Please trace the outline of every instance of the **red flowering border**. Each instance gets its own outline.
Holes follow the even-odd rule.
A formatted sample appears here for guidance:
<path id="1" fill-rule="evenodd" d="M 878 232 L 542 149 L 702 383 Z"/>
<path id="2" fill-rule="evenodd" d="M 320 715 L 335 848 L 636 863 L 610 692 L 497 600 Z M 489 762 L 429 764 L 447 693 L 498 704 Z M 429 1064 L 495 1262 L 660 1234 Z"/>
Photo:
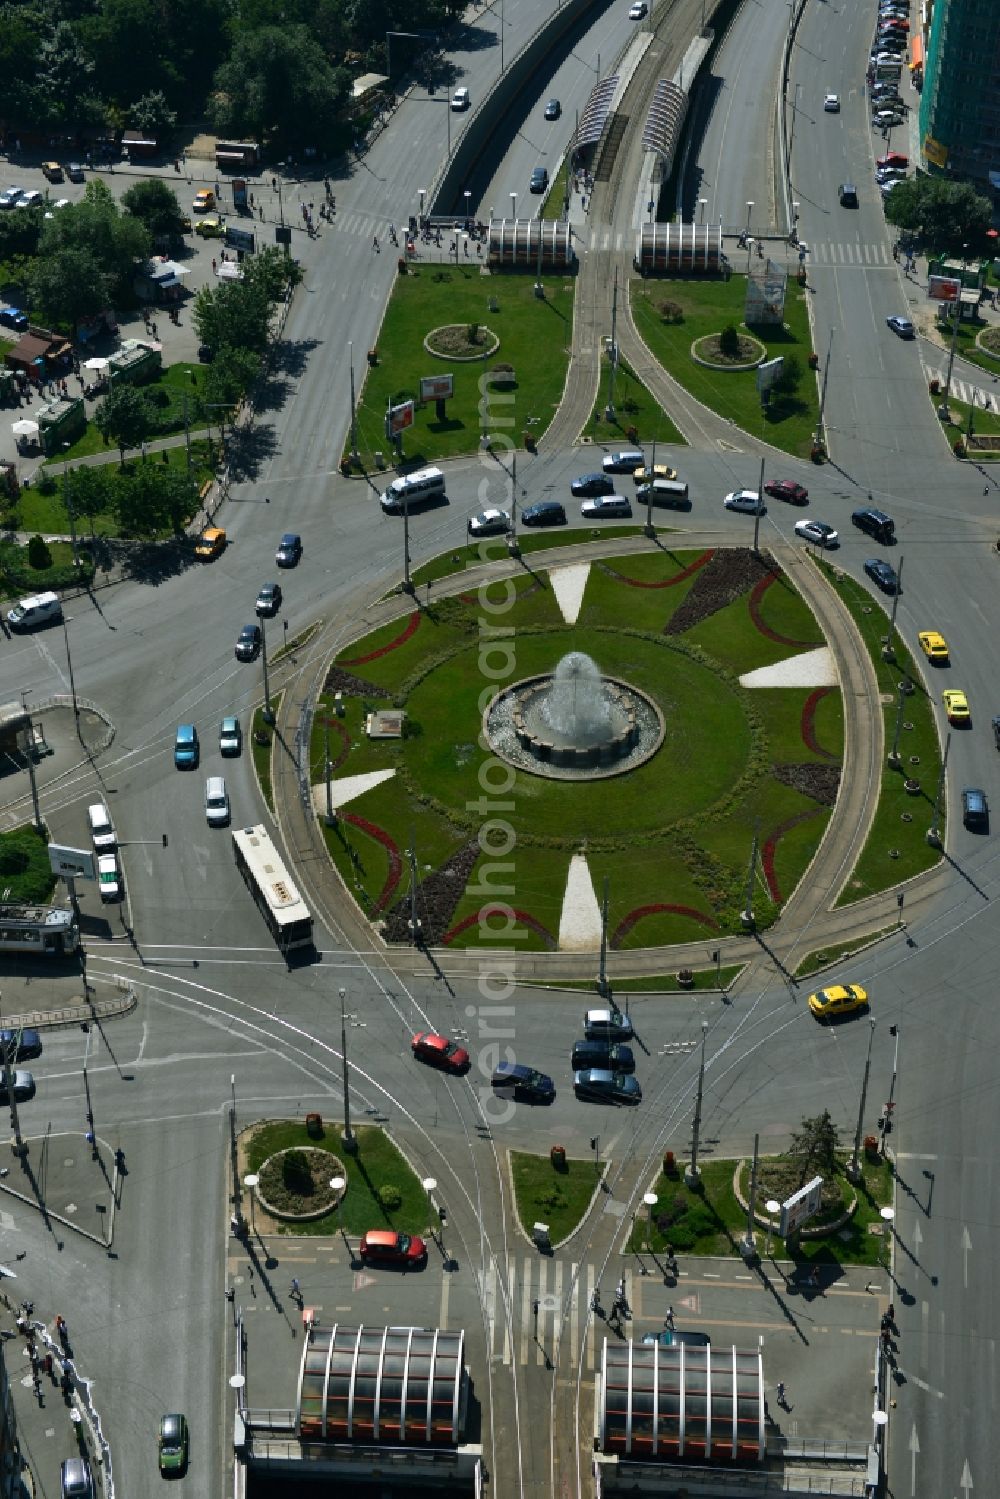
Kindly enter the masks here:
<path id="1" fill-rule="evenodd" d="M 533 931 L 542 938 L 550 949 L 555 950 L 558 945 L 556 940 L 542 924 L 528 912 L 514 908 L 513 914 L 519 924 Z M 448 945 L 471 926 L 479 923 L 480 913 L 476 912 L 467 916 L 445 933 L 441 939 L 442 945 Z"/>
<path id="2" fill-rule="evenodd" d="M 781 573 L 773 572 L 758 581 L 751 593 L 749 603 L 749 611 L 752 622 L 756 628 L 764 637 L 782 645 L 803 647 L 811 645 L 815 647 L 815 642 L 798 640 L 783 636 L 766 624 L 761 617 L 760 608 L 764 595 L 778 579 Z"/>
<path id="3" fill-rule="evenodd" d="M 713 930 L 719 930 L 719 924 L 715 918 L 688 906 L 666 903 L 655 903 L 636 908 L 626 915 L 612 934 L 611 941 L 612 947 L 617 947 L 624 938 L 640 920 L 647 916 L 660 913 L 673 913 L 682 915 L 699 922 Z"/>
<path id="4" fill-rule="evenodd" d="M 686 579 L 706 565 L 715 556 L 715 548 L 706 551 L 679 573 L 669 579 L 652 581 L 640 580 L 628 577 L 612 568 L 606 567 L 606 573 L 617 581 L 632 587 L 644 589 L 660 589 L 675 586 Z"/>
<path id="5" fill-rule="evenodd" d="M 819 816 L 829 809 L 817 808 L 801 812 L 781 823 L 769 836 L 763 846 L 761 857 L 763 871 L 771 897 L 777 903 L 781 903 L 781 895 L 775 872 L 775 857 L 778 841 L 793 828 L 806 820 Z"/>
<path id="6" fill-rule="evenodd" d="M 384 656 L 407 642 L 417 630 L 421 622 L 421 611 L 417 610 L 412 613 L 406 626 L 402 633 L 383 646 L 361 657 L 340 659 L 336 664 L 341 667 L 362 665 Z"/>
<path id="7" fill-rule="evenodd" d="M 820 745 L 815 736 L 815 714 L 820 702 L 835 689 L 829 686 L 825 686 L 816 689 L 808 696 L 802 710 L 800 732 L 804 743 L 811 753 L 830 760 L 838 760 L 838 756 Z"/>
<path id="8" fill-rule="evenodd" d="M 376 905 L 377 912 L 384 910 L 400 882 L 403 865 L 398 848 L 391 836 L 383 829 L 356 814 L 344 811 L 338 814 L 344 820 L 379 843 L 386 849 L 389 860 L 389 867 L 386 879 Z"/>
<path id="9" fill-rule="evenodd" d="M 326 717 L 323 721 L 326 726 L 336 731 L 340 738 L 342 746 L 336 758 L 330 760 L 330 772 L 338 770 L 348 757 L 351 745 L 350 736 L 346 727 L 338 718 Z"/>

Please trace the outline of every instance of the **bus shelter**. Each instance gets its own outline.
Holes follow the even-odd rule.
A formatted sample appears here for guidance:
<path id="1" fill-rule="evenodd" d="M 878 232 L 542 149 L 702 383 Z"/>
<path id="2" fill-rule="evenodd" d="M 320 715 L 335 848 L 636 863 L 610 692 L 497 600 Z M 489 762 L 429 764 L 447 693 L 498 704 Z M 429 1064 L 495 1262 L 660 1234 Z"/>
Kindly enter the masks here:
<path id="1" fill-rule="evenodd" d="M 489 226 L 487 257 L 488 264 L 495 267 L 505 266 L 538 269 L 540 252 L 542 270 L 562 270 L 573 265 L 575 258 L 570 225 L 564 221 L 536 219 L 504 219 L 493 219 Z"/>
<path id="2" fill-rule="evenodd" d="M 635 261 L 636 269 L 645 274 L 717 274 L 723 271 L 727 262 L 723 250 L 723 236 L 721 224 L 672 223 L 644 223 L 637 238 Z"/>

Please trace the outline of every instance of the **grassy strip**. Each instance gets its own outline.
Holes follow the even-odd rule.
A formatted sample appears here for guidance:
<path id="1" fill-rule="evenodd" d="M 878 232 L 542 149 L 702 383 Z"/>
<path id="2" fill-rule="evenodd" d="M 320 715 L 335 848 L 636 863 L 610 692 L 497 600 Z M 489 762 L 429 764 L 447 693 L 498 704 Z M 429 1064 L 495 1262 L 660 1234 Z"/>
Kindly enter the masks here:
<path id="1" fill-rule="evenodd" d="M 331 1177 L 342 1172 L 348 1183 L 339 1214 L 336 1209 L 315 1220 L 298 1223 L 276 1222 L 274 1232 L 290 1236 L 331 1236 L 340 1229 L 357 1236 L 372 1228 L 387 1227 L 410 1233 L 425 1232 L 428 1219 L 427 1198 L 421 1183 L 390 1139 L 375 1126 L 353 1127 L 359 1150 L 353 1156 L 342 1149 L 342 1128 L 325 1121 L 322 1133 L 317 1139 L 307 1133 L 304 1122 L 281 1120 L 265 1123 L 254 1130 L 246 1146 L 247 1171 L 257 1174 L 266 1159 L 277 1151 L 297 1147 L 307 1147 L 331 1153 Z M 399 1208 L 387 1209 L 378 1197 L 380 1187 L 394 1187 L 400 1196 Z M 316 1103 L 332 1102 L 326 1095 Z"/>
<path id="2" fill-rule="evenodd" d="M 831 944 L 824 948 L 815 950 L 806 955 L 795 970 L 795 977 L 807 977 L 845 957 L 851 957 L 862 948 L 899 930 L 899 926 L 891 926 L 859 937 L 855 937 L 838 944 Z"/>
<path id="3" fill-rule="evenodd" d="M 747 964 L 738 964 L 693 971 L 693 983 L 681 985 L 676 973 L 612 979 L 612 988 L 615 993 L 665 993 L 697 991 L 717 991 L 727 989 L 743 971 Z M 580 981 L 562 980 L 546 982 L 521 979 L 518 986 L 597 993 L 597 981 Z"/>
<path id="4" fill-rule="evenodd" d="M 540 217 L 546 220 L 563 220 L 563 207 L 569 196 L 568 187 L 570 172 L 569 167 L 570 153 L 567 152 L 558 172 L 551 182 L 542 206 Z"/>
<path id="5" fill-rule="evenodd" d="M 566 1159 L 564 1167 L 556 1168 L 548 1156 L 539 1156 L 511 1151 L 510 1158 L 516 1207 L 522 1228 L 530 1235 L 535 1222 L 548 1224 L 550 1241 L 554 1244 L 561 1243 L 583 1220 L 601 1176 L 593 1158 L 582 1160 Z"/>
<path id="6" fill-rule="evenodd" d="M 818 413 L 816 387 L 807 363 L 812 347 L 806 304 L 806 294 L 793 279 L 788 280 L 782 325 L 753 325 L 752 334 L 766 344 L 769 358 L 795 356 L 802 374 L 793 395 L 773 396 L 765 412 L 756 388 L 756 370 L 730 371 L 701 366 L 692 359 L 691 349 L 698 339 L 720 332 L 724 326 L 743 324 L 747 282 L 743 275 L 733 275 L 729 281 L 661 278 L 632 281 L 630 289 L 632 311 L 636 326 L 654 356 L 697 400 L 748 432 L 801 459 L 809 456 Z M 679 322 L 665 322 L 659 308 L 669 302 L 682 309 Z"/>
<path id="7" fill-rule="evenodd" d="M 685 1185 L 679 1162 L 670 1175 L 659 1175 L 650 1188 L 659 1197 L 650 1223 L 644 1214 L 636 1220 L 626 1247 L 635 1254 L 648 1250 L 662 1256 L 670 1246 L 677 1254 L 741 1257 L 740 1242 L 745 1238 L 747 1215 L 733 1188 L 735 1162 L 731 1160 L 700 1160 L 701 1181 L 697 1189 Z M 883 1234 L 870 1232 L 873 1225 L 882 1228 L 880 1209 L 892 1201 L 892 1168 L 890 1162 L 870 1160 L 865 1154 L 862 1158 L 862 1182 L 857 1189 L 839 1172 L 836 1179 L 845 1208 L 856 1194 L 858 1207 L 850 1221 L 825 1236 L 799 1241 L 781 1239 L 777 1233 L 754 1228 L 758 1250 L 763 1252 L 769 1236 L 773 1258 L 790 1258 L 804 1265 L 887 1264 L 889 1245 Z M 744 1161 L 740 1184 L 744 1200 L 749 1196 L 750 1161 Z M 769 1157 L 760 1161 L 761 1176 L 766 1180 Z M 783 1157 L 769 1158 L 772 1165 L 783 1165 Z M 760 1212 L 767 1194 L 760 1193 Z"/>
<path id="8" fill-rule="evenodd" d="M 274 814 L 274 802 L 272 778 L 273 727 L 264 720 L 264 708 L 260 706 L 254 710 L 251 726 L 251 748 L 255 770 L 262 794 L 270 811 Z M 276 719 L 278 715 L 283 694 L 272 695 L 272 710 Z M 263 743 L 258 742 L 258 734 L 263 739 Z"/>
<path id="9" fill-rule="evenodd" d="M 488 544 L 474 543 L 440 555 L 412 572 L 411 577 L 415 586 L 423 586 L 488 561 L 500 559 L 504 555 L 505 545 L 501 537 Z M 641 535 L 642 527 L 631 525 L 593 528 L 588 531 L 579 529 L 560 529 L 531 534 L 519 531 L 518 542 L 521 553 L 526 556 L 571 545 L 580 545 L 590 541 L 604 541 Z M 656 534 L 670 534 L 670 528 L 658 528 Z M 401 590 L 397 587 L 391 593 L 398 594 Z"/>
<path id="10" fill-rule="evenodd" d="M 615 446 L 638 442 L 686 445 L 686 439 L 624 359 L 620 359 L 615 377 L 614 392 L 614 417 L 610 419 L 606 415 L 610 388 L 610 364 L 606 376 L 602 373 L 598 401 L 583 433 L 595 442 Z"/>
<path id="11" fill-rule="evenodd" d="M 479 265 L 439 266 L 415 266 L 397 280 L 379 336 L 377 365 L 368 370 L 357 411 L 357 428 L 363 467 L 374 470 L 376 450 L 390 458 L 393 451 L 384 434 L 387 407 L 412 398 L 417 404 L 413 425 L 404 434 L 404 461 L 409 467 L 477 450 L 483 430 L 502 428 L 518 441 L 523 432 L 539 439 L 546 429 L 562 396 L 572 334 L 574 284 L 571 277 L 544 275 L 545 298 L 534 296 L 534 276 L 483 277 Z M 499 337 L 499 347 L 485 358 L 469 362 L 437 358 L 426 351 L 423 339 L 436 328 L 452 324 L 464 327 L 475 324 Z M 455 395 L 447 401 L 444 419 L 439 419 L 435 402 L 419 405 L 420 377 L 453 373 Z M 514 368 L 513 380 L 491 380 L 488 373 L 500 364 Z"/>
<path id="12" fill-rule="evenodd" d="M 200 408 L 197 387 L 203 367 L 198 364 L 180 363 L 160 369 L 156 378 L 135 388 L 152 396 L 158 391 L 163 391 L 167 398 L 164 406 L 150 404 L 155 421 L 155 430 L 150 431 L 148 440 L 153 441 L 184 430 L 186 420 L 189 427 L 219 426 L 218 417 L 228 420 L 230 412 L 211 412 L 206 415 Z M 44 462 L 60 463 L 100 453 L 116 451 L 114 445 L 106 443 L 95 422 L 89 421 L 81 436 L 66 450 L 54 454 Z"/>
<path id="13" fill-rule="evenodd" d="M 28 490 L 22 490 L 15 504 L 3 515 L 4 524 L 19 531 L 68 535 L 70 530 L 69 519 L 65 501 L 65 480 L 62 476 L 45 475 Z M 215 446 L 202 439 L 191 442 L 192 501 L 191 515 L 196 514 L 199 508 L 196 495 L 202 484 L 213 476 L 216 453 Z M 86 532 L 114 537 L 120 534 L 117 515 L 110 509 L 94 517 L 78 518 L 78 536 L 83 540 Z M 144 460 L 138 457 L 126 461 L 125 472 L 143 463 L 164 463 L 173 468 L 186 467 L 187 453 L 184 444 L 173 448 L 162 450 Z M 118 456 L 116 452 L 108 458 L 118 472 Z M 158 539 L 167 539 L 171 533 L 163 531 Z"/>
<path id="14" fill-rule="evenodd" d="M 94 565 L 85 545 L 79 547 L 79 567 L 74 567 L 71 543 L 53 541 L 48 544 L 51 558 L 50 566 L 43 568 L 32 568 L 28 560 L 28 547 L 17 543 L 0 542 L 0 590 L 4 597 L 15 598 L 49 589 L 59 589 L 78 584 L 90 584 L 94 575 Z"/>
<path id="15" fill-rule="evenodd" d="M 836 903 L 841 907 L 896 886 L 940 862 L 941 852 L 927 843 L 925 835 L 933 819 L 933 806 L 941 764 L 940 745 L 930 698 L 910 654 L 895 632 L 895 660 L 889 663 L 882 658 L 882 643 L 889 630 L 886 612 L 863 585 L 825 561 L 816 561 L 848 608 L 872 658 L 880 694 L 887 699 L 883 707 L 886 753 L 891 746 L 896 722 L 899 680 L 906 674 L 914 684 L 914 692 L 907 697 L 900 740 L 901 768 L 896 771 L 883 762 L 879 799 L 873 823 L 856 867 Z M 910 776 L 919 779 L 922 788 L 916 796 L 905 793 L 903 781 Z M 939 824 L 943 833 L 944 811 Z"/>

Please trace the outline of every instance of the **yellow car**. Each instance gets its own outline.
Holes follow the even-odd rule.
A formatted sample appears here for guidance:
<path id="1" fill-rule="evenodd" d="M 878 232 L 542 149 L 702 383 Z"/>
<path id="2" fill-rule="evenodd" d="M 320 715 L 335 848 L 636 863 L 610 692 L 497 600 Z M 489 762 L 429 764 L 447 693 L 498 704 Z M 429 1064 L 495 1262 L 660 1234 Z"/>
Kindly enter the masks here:
<path id="1" fill-rule="evenodd" d="M 210 189 L 203 189 L 196 192 L 192 205 L 194 211 L 200 213 L 206 212 L 214 208 L 216 204 L 215 193 Z"/>
<path id="2" fill-rule="evenodd" d="M 667 465 L 657 465 L 648 467 L 640 467 L 635 470 L 633 477 L 637 486 L 646 483 L 650 483 L 657 479 L 674 481 L 677 477 L 677 471 Z"/>
<path id="3" fill-rule="evenodd" d="M 808 1005 L 812 1013 L 821 1020 L 831 1019 L 843 1015 L 851 1014 L 868 1007 L 868 998 L 866 990 L 857 985 L 836 985 L 809 996 Z"/>
<path id="4" fill-rule="evenodd" d="M 220 238 L 225 236 L 225 222 L 217 213 L 213 213 L 200 220 L 195 226 L 194 232 L 204 238 Z"/>
<path id="5" fill-rule="evenodd" d="M 202 560 L 212 560 L 219 556 L 226 546 L 227 537 L 224 529 L 212 527 L 205 530 L 197 542 L 195 549 L 195 555 Z"/>
<path id="6" fill-rule="evenodd" d="M 939 664 L 947 664 L 950 656 L 948 645 L 943 636 L 938 631 L 923 631 L 918 633 L 918 642 L 925 655 L 931 662 Z"/>
<path id="7" fill-rule="evenodd" d="M 942 697 L 948 721 L 952 724 L 965 726 L 971 723 L 971 714 L 965 693 L 956 689 L 943 691 Z"/>

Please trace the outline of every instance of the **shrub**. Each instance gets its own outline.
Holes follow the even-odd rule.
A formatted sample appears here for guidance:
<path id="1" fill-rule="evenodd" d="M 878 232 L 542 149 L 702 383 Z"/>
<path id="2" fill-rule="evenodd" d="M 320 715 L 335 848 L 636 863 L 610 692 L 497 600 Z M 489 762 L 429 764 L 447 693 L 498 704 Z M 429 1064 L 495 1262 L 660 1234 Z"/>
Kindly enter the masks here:
<path id="1" fill-rule="evenodd" d="M 282 1158 L 282 1184 L 287 1191 L 299 1197 L 311 1196 L 315 1189 L 307 1156 L 301 1150 L 290 1150 Z"/>
<path id="2" fill-rule="evenodd" d="M 665 300 L 659 304 L 659 312 L 663 321 L 670 324 L 679 324 L 683 321 L 684 315 L 682 306 L 678 303 L 670 300 Z"/>
<path id="3" fill-rule="evenodd" d="M 379 1187 L 377 1191 L 377 1197 L 381 1206 L 385 1211 L 390 1213 L 398 1210 L 401 1205 L 402 1197 L 400 1189 L 393 1184 L 388 1183 Z"/>
<path id="4" fill-rule="evenodd" d="M 36 534 L 30 537 L 28 544 L 28 560 L 30 567 L 36 570 L 44 570 L 52 566 L 52 556 L 50 548 L 41 536 Z"/>
<path id="5" fill-rule="evenodd" d="M 48 496 L 56 493 L 57 483 L 55 477 L 45 469 L 36 482 L 36 486 L 40 494 Z"/>
<path id="6" fill-rule="evenodd" d="M 721 353 L 728 358 L 738 358 L 740 351 L 740 339 L 738 330 L 734 324 L 728 324 L 722 330 L 719 336 L 719 345 Z"/>
<path id="7" fill-rule="evenodd" d="M 469 343 L 474 344 L 479 341 L 479 326 L 478 322 L 470 322 L 467 329 L 467 335 Z"/>

